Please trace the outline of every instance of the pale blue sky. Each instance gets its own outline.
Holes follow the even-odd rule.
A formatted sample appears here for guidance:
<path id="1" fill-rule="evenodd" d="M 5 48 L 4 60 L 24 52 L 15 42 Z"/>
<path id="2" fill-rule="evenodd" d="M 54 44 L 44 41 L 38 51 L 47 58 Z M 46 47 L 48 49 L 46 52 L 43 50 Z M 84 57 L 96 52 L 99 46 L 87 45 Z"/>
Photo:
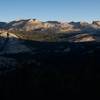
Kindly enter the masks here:
<path id="1" fill-rule="evenodd" d="M 6 21 L 24 18 L 36 18 L 44 21 L 48 20 L 52 20 L 67 21 L 84 21 L 99 20 L 100 18 L 100 0 L 0 0 L 0 21 Z"/>

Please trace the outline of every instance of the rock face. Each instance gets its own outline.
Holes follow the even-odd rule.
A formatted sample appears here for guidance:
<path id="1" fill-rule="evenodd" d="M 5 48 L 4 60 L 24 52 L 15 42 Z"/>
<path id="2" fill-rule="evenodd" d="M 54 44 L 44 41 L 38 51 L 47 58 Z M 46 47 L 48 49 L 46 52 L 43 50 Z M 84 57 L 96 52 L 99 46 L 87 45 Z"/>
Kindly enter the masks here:
<path id="1" fill-rule="evenodd" d="M 92 25 L 93 24 L 96 25 L 100 27 L 100 21 L 93 21 Z"/>
<path id="2" fill-rule="evenodd" d="M 26 20 L 13 21 L 9 23 L 8 24 L 8 29 L 11 30 L 24 31 L 30 31 L 43 27 L 42 22 L 35 19 L 28 19 Z"/>
<path id="3" fill-rule="evenodd" d="M 11 33 L 3 32 L 0 34 L 0 54 L 14 54 L 24 52 L 30 52 L 29 48 L 28 48 L 23 44 L 22 43 L 17 36 Z"/>
<path id="4" fill-rule="evenodd" d="M 77 34 L 79 35 L 72 36 L 69 40 L 69 42 L 89 42 L 96 41 L 96 38 L 94 36 L 87 34 Z"/>
<path id="5" fill-rule="evenodd" d="M 32 19 L 28 20 L 28 21 L 23 28 L 27 31 L 33 31 L 31 30 L 41 29 L 43 27 L 43 23 L 42 22 L 35 19 Z"/>

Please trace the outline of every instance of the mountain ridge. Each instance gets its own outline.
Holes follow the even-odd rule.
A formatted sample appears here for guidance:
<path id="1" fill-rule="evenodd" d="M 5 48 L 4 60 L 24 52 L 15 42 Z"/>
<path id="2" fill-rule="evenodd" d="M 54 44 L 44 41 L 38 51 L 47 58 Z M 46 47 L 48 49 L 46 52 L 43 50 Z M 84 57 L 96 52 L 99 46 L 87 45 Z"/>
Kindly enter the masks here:
<path id="1" fill-rule="evenodd" d="M 14 30 L 19 30 L 20 32 L 21 29 L 25 31 L 28 31 L 38 29 L 53 28 L 55 27 L 57 29 L 62 27 L 63 28 L 73 28 L 71 29 L 78 28 L 82 28 L 86 27 L 99 28 L 100 30 L 100 21 L 93 21 L 92 23 L 84 22 L 85 21 L 81 22 L 67 22 L 53 21 L 45 21 L 47 22 L 40 21 L 36 19 L 22 19 L 20 20 L 14 20 L 10 22 L 6 23 L 7 22 L 0 22 L 0 27 L 1 29 Z"/>
<path id="2" fill-rule="evenodd" d="M 100 21 L 94 21 L 90 23 L 86 22 L 68 22 L 52 21 L 45 21 L 45 22 L 35 19 L 22 19 L 20 20 L 15 20 L 8 23 L 4 22 L 0 22 L 0 29 L 1 33 L 5 31 L 12 33 L 24 39 L 27 39 L 39 41 L 66 41 L 71 42 L 69 41 L 76 42 L 76 41 L 79 42 L 92 41 L 96 40 L 96 41 L 100 42 Z"/>

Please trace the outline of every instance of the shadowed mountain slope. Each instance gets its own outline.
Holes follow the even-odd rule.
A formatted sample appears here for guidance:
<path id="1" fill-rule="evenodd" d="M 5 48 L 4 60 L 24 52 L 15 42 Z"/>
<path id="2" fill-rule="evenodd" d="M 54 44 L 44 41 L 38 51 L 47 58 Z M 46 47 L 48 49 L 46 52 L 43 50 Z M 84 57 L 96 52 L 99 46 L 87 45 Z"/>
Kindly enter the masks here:
<path id="1" fill-rule="evenodd" d="M 79 22 L 63 23 L 58 22 L 54 21 L 43 22 L 33 19 L 32 20 L 28 19 L 29 20 L 23 20 L 15 21 L 8 23 L 6 23 L 2 29 L 1 27 L 0 36 L 0 87 L 1 95 L 5 97 L 5 98 L 12 97 L 20 97 L 20 96 L 24 97 L 47 96 L 55 96 L 84 95 L 84 96 L 89 95 L 90 92 L 91 96 L 93 93 L 97 91 L 94 89 L 100 89 L 99 83 L 100 75 L 100 67 L 99 69 L 100 63 L 99 59 L 100 57 L 100 37 L 99 33 L 100 33 L 99 21 L 93 22 L 92 24 Z M 93 83 L 95 82 L 96 84 Z"/>

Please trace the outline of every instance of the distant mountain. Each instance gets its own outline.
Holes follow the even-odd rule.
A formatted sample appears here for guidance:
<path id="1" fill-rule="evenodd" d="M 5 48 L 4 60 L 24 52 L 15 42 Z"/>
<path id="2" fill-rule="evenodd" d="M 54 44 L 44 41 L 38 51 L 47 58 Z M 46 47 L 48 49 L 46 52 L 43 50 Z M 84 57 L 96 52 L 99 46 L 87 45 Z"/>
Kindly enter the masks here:
<path id="1" fill-rule="evenodd" d="M 99 42 L 99 38 L 98 38 L 100 35 L 99 36 L 100 30 L 100 21 L 93 21 L 92 23 L 84 22 L 65 22 L 53 21 L 49 21 L 43 22 L 36 19 L 21 19 L 23 20 L 18 20 L 12 21 L 8 23 L 2 22 L 0 22 L 0 30 L 5 30 L 7 31 L 15 34 L 16 33 L 20 33 L 15 35 L 19 35 L 17 36 L 22 37 L 26 39 L 30 39 L 40 41 L 38 40 L 42 41 L 41 40 L 49 41 L 53 40 L 52 41 L 56 40 L 59 41 L 71 41 L 73 40 L 83 42 L 86 40 L 87 42 L 88 40 L 91 41 L 97 39 Z M 84 35 L 84 37 L 86 36 L 86 38 L 84 39 L 82 38 L 83 36 L 83 34 L 88 34 L 88 36 L 86 35 Z M 76 38 L 77 36 L 78 34 L 78 37 L 82 37 L 80 38 Z M 94 39 L 90 39 L 91 36 Z M 38 34 L 35 34 L 36 33 Z M 76 39 L 73 39 L 74 38 Z"/>
<path id="2" fill-rule="evenodd" d="M 8 23 L 4 22 L 0 22 L 0 54 L 13 54 L 25 52 L 30 52 L 30 49 L 26 46 L 23 44 L 25 43 L 21 41 L 24 40 L 22 41 L 26 40 L 39 41 L 56 42 L 70 42 L 74 43 L 87 42 L 92 42 L 97 41 L 95 42 L 100 42 L 100 21 L 93 21 L 92 23 L 84 22 L 65 22 L 53 21 L 49 21 L 43 22 L 36 19 L 23 19 L 21 20 L 15 20 Z"/>
<path id="3" fill-rule="evenodd" d="M 58 32 L 62 30 L 62 31 L 73 30 L 73 31 L 76 30 L 76 29 L 82 31 L 80 30 L 84 31 L 82 30 L 87 30 L 100 29 L 100 21 L 93 21 L 92 23 L 84 22 L 71 22 L 67 23 L 67 22 L 64 23 L 56 21 L 49 21 L 43 22 L 36 19 L 21 19 L 23 20 L 18 20 L 12 21 L 8 23 L 2 22 L 0 22 L 0 28 L 3 29 L 1 28 L 11 30 L 26 31 L 32 31 L 36 30 L 40 31 L 39 30 L 41 31 L 49 29 L 55 30 L 56 33 L 56 31 Z"/>
<path id="4" fill-rule="evenodd" d="M 25 31 L 29 31 L 37 29 L 42 27 L 42 22 L 39 21 L 35 19 L 27 19 L 29 20 L 25 20 L 13 21 L 9 23 L 8 24 L 8 30 L 12 30 Z"/>

